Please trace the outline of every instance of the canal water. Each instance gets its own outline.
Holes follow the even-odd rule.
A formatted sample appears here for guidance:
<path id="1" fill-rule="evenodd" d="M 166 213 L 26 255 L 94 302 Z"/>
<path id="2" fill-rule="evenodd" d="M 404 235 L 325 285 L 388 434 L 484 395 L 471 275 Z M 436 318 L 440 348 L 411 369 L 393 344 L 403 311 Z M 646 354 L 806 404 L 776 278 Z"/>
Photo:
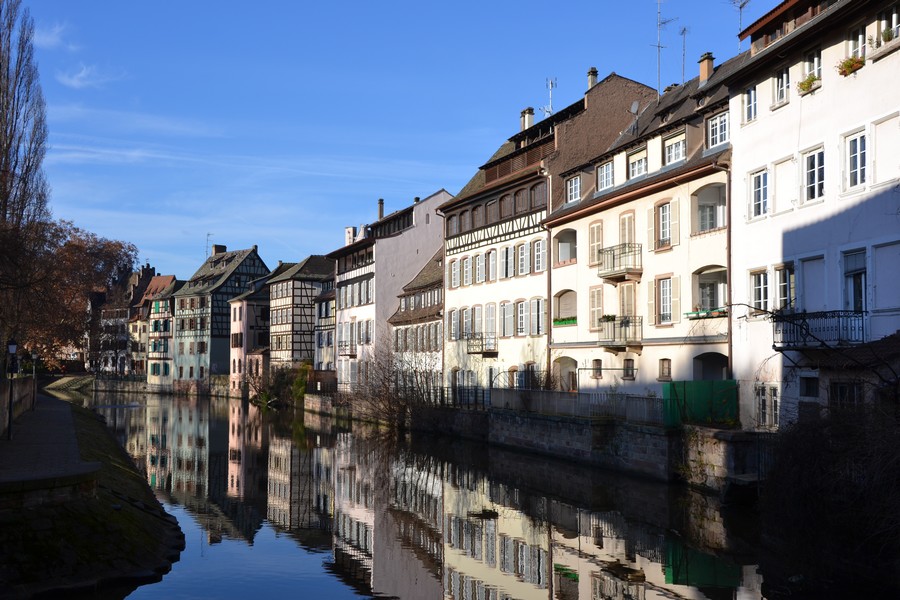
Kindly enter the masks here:
<path id="1" fill-rule="evenodd" d="M 412 434 L 402 438 L 366 427 L 294 410 L 268 411 L 239 400 L 105 395 L 91 401 L 146 477 L 167 511 L 176 517 L 186 537 L 186 549 L 161 582 L 136 588 L 129 598 L 264 598 L 268 597 L 341 598 L 378 597 L 431 600 L 691 598 L 752 600 L 766 597 L 755 548 L 752 514 L 729 513 L 715 499 L 674 486 L 639 480 L 557 460 L 493 448 L 474 443 Z"/>

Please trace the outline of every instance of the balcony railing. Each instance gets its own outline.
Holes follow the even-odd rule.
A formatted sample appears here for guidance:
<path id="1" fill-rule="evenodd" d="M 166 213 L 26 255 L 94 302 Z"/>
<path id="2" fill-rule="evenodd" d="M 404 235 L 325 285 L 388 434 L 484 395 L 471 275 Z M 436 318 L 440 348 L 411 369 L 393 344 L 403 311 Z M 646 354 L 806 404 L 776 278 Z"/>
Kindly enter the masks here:
<path id="1" fill-rule="evenodd" d="M 338 352 L 339 356 L 354 357 L 357 355 L 357 347 L 355 343 L 347 342 L 340 342 L 338 345 Z"/>
<path id="2" fill-rule="evenodd" d="M 623 280 L 628 279 L 638 279 L 642 271 L 642 244 L 621 244 L 601 249 L 598 258 L 598 276 L 605 279 Z"/>
<path id="3" fill-rule="evenodd" d="M 498 346 L 496 334 L 492 333 L 471 333 L 466 337 L 467 349 L 467 354 L 494 354 L 498 353 Z"/>
<path id="4" fill-rule="evenodd" d="M 851 311 L 824 311 L 816 312 L 781 313 L 772 316 L 773 328 L 773 344 L 778 349 L 848 346 L 865 342 L 865 312 Z"/>
<path id="5" fill-rule="evenodd" d="M 616 316 L 615 318 L 601 321 L 598 325 L 599 329 L 599 342 L 601 346 L 622 346 L 639 345 L 642 341 L 642 317 L 638 316 Z"/>

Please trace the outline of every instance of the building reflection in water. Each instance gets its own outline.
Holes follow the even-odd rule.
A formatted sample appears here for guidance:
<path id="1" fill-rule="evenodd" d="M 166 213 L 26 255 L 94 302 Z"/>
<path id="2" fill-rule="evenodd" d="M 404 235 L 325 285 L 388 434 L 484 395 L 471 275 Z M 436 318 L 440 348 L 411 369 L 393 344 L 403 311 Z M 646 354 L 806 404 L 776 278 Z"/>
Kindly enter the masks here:
<path id="1" fill-rule="evenodd" d="M 558 462 L 455 442 L 451 451 L 438 441 L 415 449 L 391 436 L 357 427 L 353 432 L 335 426 L 329 417 L 301 413 L 267 412 L 240 400 L 121 397 L 94 398 L 95 406 L 164 500 L 184 506 L 205 527 L 207 544 L 230 538 L 252 544 L 258 529 L 268 525 L 308 550 L 332 554 L 323 567 L 360 594 L 448 600 L 554 599 L 639 600 L 660 598 L 761 599 L 761 580 L 754 565 L 740 561 L 747 547 L 729 533 L 715 499 L 658 484 L 638 482 Z"/>

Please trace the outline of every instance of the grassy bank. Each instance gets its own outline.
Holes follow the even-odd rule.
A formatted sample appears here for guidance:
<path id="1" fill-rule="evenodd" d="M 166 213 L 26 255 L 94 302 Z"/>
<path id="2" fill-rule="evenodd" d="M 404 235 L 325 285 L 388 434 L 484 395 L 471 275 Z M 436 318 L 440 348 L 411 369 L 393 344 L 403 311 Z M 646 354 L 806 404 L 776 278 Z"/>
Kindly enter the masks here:
<path id="1" fill-rule="evenodd" d="M 56 596 L 61 589 L 91 591 L 91 597 L 122 597 L 139 584 L 156 580 L 169 569 L 184 545 L 183 536 L 174 519 L 165 514 L 146 482 L 135 468 L 130 458 L 111 435 L 100 417 L 86 409 L 73 405 L 72 412 L 82 461 L 100 461 L 97 496 L 89 499 L 80 498 L 60 505 L 46 505 L 20 510 L 0 511 L 0 597 L 27 597 L 52 590 L 47 596 Z"/>

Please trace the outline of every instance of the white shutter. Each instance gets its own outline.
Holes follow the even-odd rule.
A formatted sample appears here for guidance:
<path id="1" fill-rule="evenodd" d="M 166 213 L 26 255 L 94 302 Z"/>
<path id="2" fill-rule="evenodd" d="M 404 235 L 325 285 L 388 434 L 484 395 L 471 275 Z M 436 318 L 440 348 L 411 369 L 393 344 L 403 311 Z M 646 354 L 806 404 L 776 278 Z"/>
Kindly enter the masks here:
<path id="1" fill-rule="evenodd" d="M 500 249 L 500 268 L 499 270 L 501 279 L 508 277 L 507 263 L 508 259 L 507 252 L 507 248 L 505 247 Z"/>
<path id="2" fill-rule="evenodd" d="M 673 199 L 670 203 L 670 244 L 673 246 L 680 244 L 680 216 L 679 212 L 680 204 L 679 200 Z"/>
<path id="3" fill-rule="evenodd" d="M 481 305 L 473 307 L 473 331 L 477 334 L 481 334 L 483 327 L 483 309 Z"/>
<path id="4" fill-rule="evenodd" d="M 647 212 L 648 234 L 648 251 L 653 251 L 656 249 L 655 228 L 655 208 L 650 208 Z"/>
<path id="5" fill-rule="evenodd" d="M 671 321 L 674 323 L 680 322 L 681 311 L 680 298 L 680 276 L 673 276 L 671 279 Z"/>
<path id="6" fill-rule="evenodd" d="M 656 282 L 655 280 L 649 283 L 648 289 L 648 324 L 653 326 L 656 322 L 655 305 L 656 292 L 657 292 Z"/>
<path id="7" fill-rule="evenodd" d="M 526 274 L 530 273 L 531 267 L 531 246 L 530 242 L 525 242 L 522 246 L 522 257 L 523 259 L 521 264 L 522 272 L 518 274 Z"/>

